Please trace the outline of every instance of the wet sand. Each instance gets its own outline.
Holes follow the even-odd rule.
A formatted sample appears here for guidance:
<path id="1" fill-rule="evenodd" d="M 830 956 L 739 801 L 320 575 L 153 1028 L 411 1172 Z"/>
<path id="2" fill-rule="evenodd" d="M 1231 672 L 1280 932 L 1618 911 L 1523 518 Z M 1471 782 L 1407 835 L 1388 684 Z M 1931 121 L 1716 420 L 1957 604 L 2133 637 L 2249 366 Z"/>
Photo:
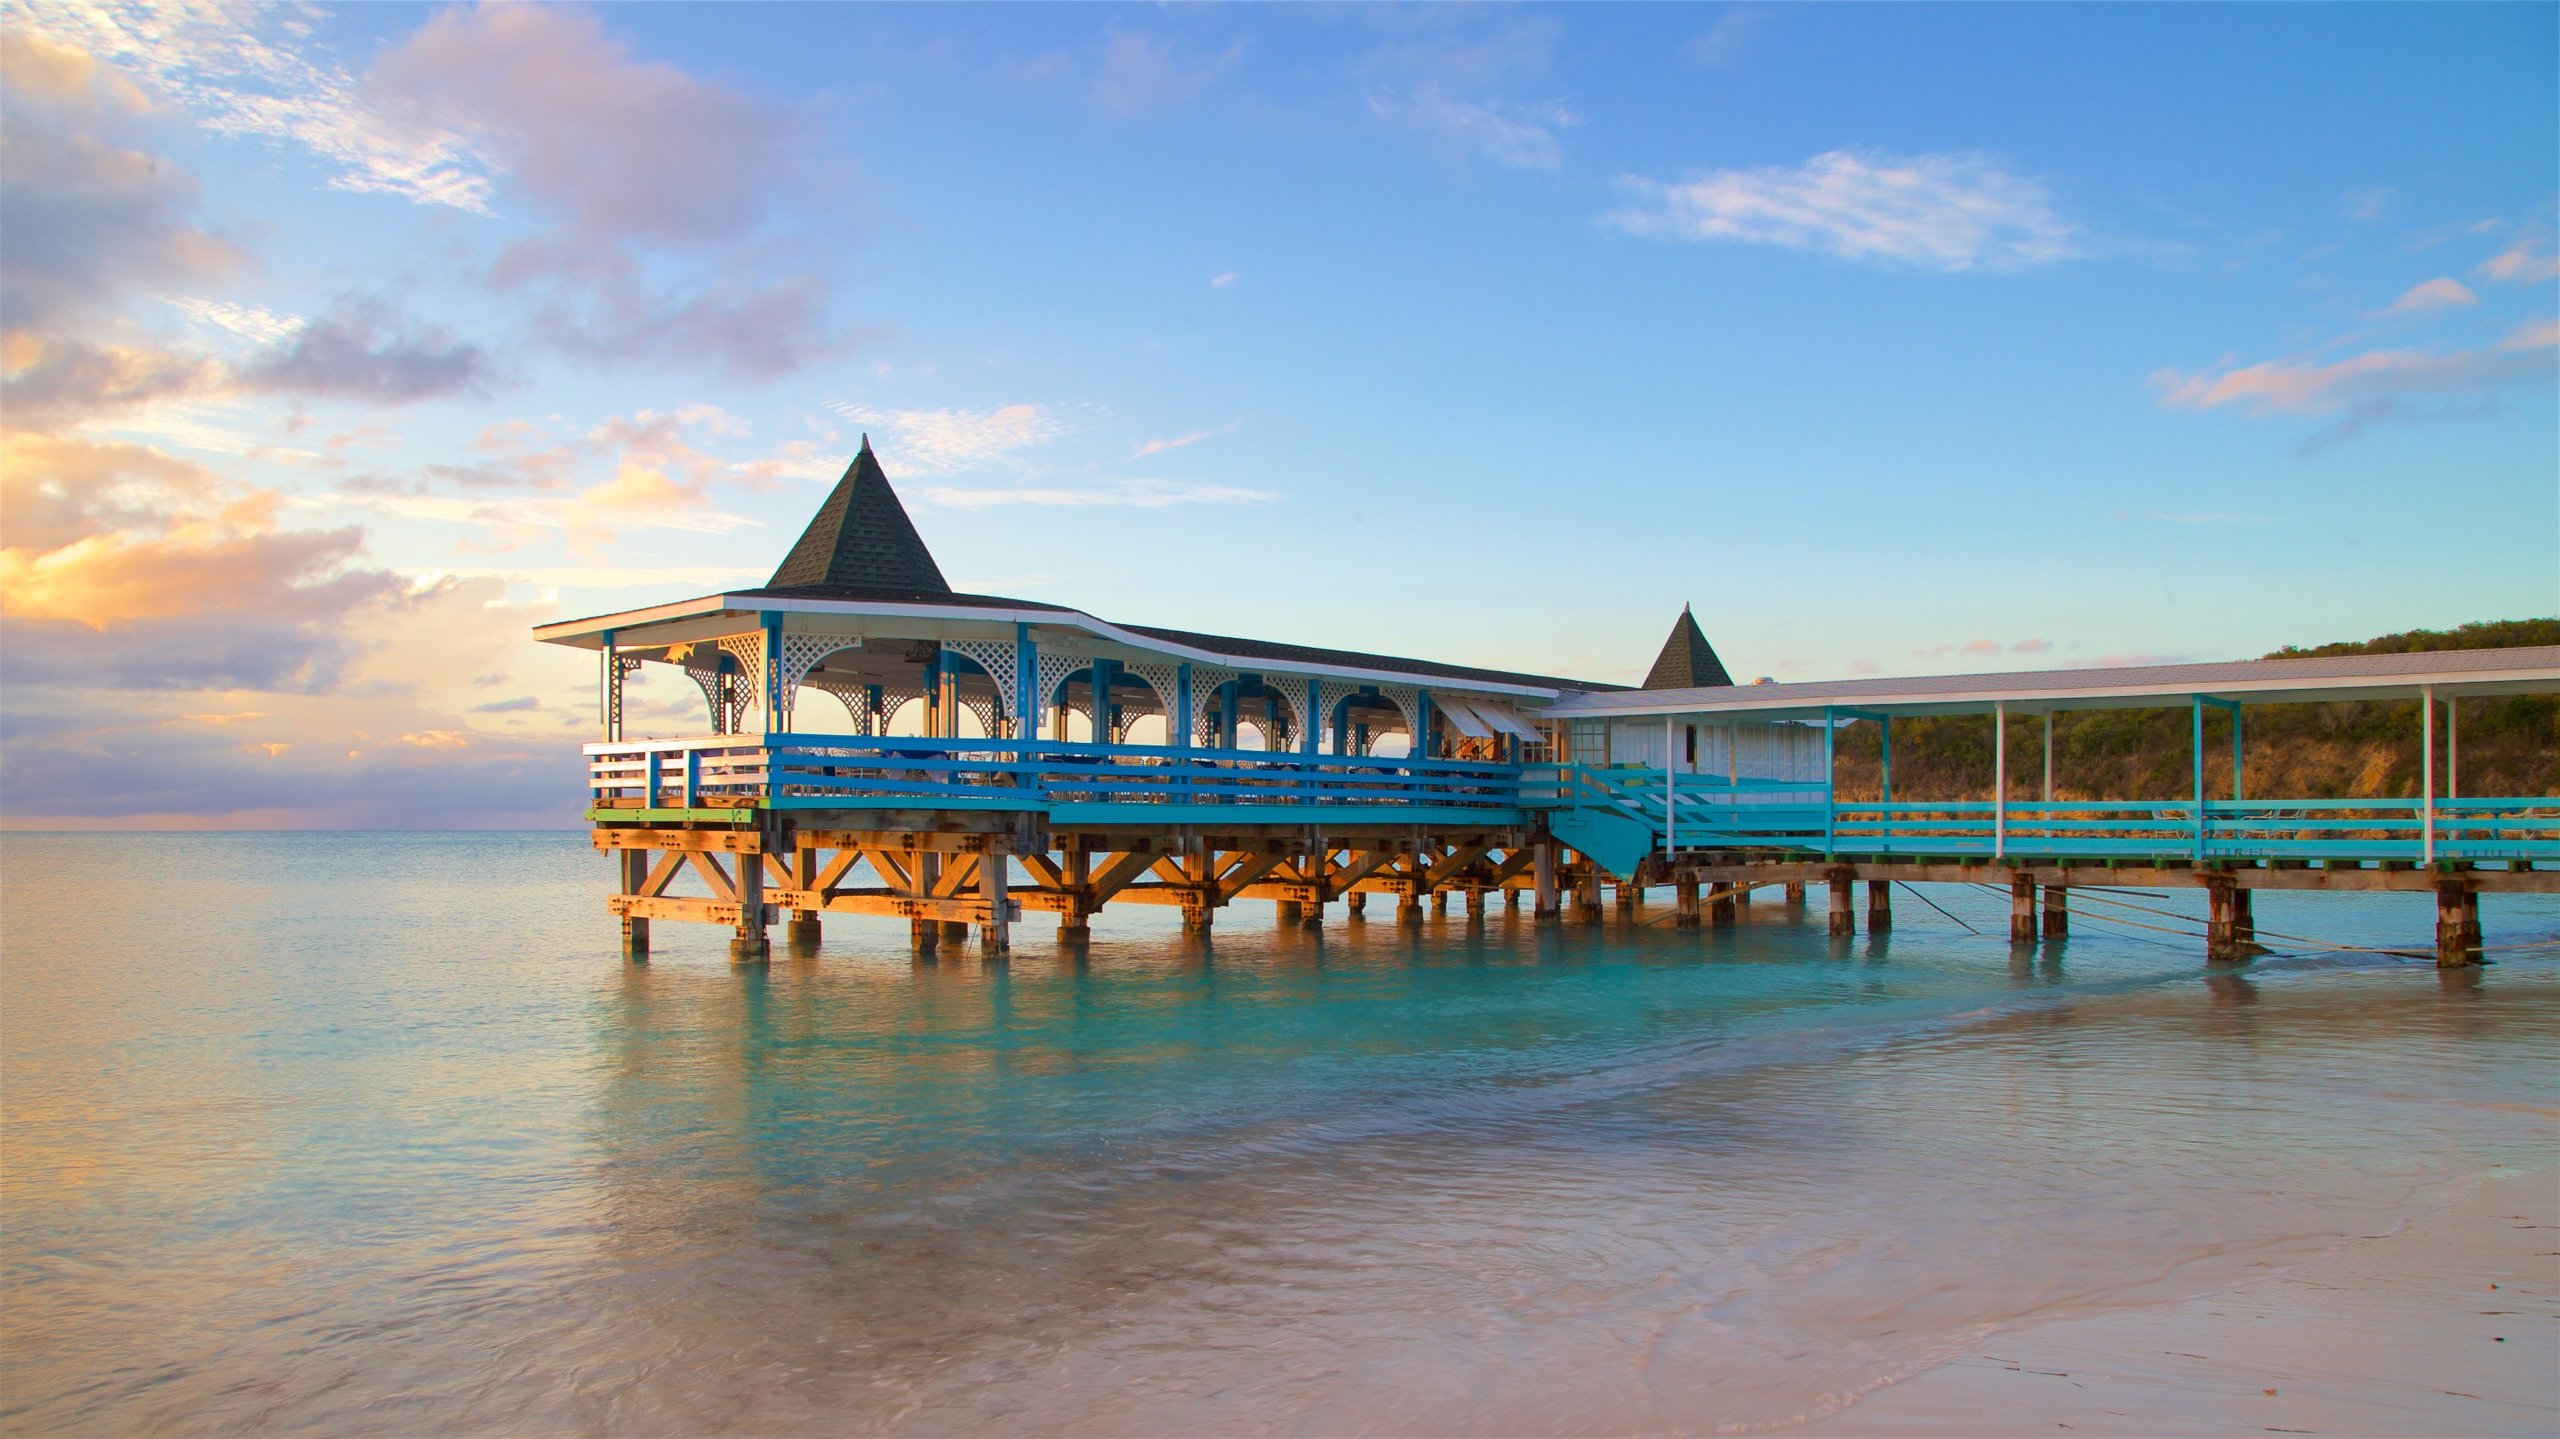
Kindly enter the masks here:
<path id="1" fill-rule="evenodd" d="M 1880 1389 L 1820 1421 L 1785 1428 L 1787 1435 L 1955 1436 L 2074 1435 L 2548 1435 L 2560 1432 L 2560 1169 L 2496 1176 L 2452 1205 L 2415 1216 L 2397 1231 L 2351 1239 L 2318 1260 L 2210 1296 L 2104 1315 L 2060 1319 L 1992 1335 L 1961 1358 Z"/>

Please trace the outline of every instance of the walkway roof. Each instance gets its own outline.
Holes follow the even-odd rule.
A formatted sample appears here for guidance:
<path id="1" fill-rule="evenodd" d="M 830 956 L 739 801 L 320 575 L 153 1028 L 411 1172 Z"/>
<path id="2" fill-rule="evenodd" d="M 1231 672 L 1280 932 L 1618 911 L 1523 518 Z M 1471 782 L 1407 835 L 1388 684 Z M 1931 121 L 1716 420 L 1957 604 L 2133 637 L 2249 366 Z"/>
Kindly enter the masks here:
<path id="1" fill-rule="evenodd" d="M 1892 677 L 1664 690 L 1636 690 L 1568 696 L 1546 712 L 1553 719 L 1722 714 L 1768 719 L 1820 718 L 1827 709 L 1840 715 L 1986 713 L 1999 704 L 2027 713 L 2055 710 L 2161 707 L 2186 703 L 2192 697 L 2264 703 L 2416 698 L 2428 687 L 2441 696 L 2560 692 L 2560 645 L 1961 675 Z"/>

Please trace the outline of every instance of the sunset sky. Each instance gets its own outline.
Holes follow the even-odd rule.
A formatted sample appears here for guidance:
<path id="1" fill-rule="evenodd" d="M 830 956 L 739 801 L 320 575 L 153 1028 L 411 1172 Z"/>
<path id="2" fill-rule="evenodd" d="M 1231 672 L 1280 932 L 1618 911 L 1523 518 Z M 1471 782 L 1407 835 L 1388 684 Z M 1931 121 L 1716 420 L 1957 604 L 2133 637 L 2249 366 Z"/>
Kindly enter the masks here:
<path id="1" fill-rule="evenodd" d="M 575 823 L 593 660 L 531 644 L 531 625 L 762 581 L 866 431 L 953 584 L 1132 620 L 1615 680 L 1636 679 L 1685 601 L 1737 675 L 1797 678 L 2198 658 L 2560 610 L 2560 430 L 2555 414 L 2560 35 L 2554 6 L 1768 8 L 279 7 L 9 3 L 1 93 L 0 822 L 15 826 L 513 826 Z M 675 732 L 702 701 L 661 682 L 643 700 Z"/>

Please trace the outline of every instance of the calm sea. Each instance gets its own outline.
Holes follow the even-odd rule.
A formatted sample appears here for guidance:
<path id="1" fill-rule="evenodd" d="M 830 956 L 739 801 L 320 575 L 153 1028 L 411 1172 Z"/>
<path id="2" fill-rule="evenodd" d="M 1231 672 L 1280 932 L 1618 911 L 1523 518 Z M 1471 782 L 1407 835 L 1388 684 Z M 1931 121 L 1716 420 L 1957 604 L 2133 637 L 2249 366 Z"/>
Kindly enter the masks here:
<path id="1" fill-rule="evenodd" d="M 2553 1165 L 2560 1089 L 2560 964 L 2527 953 L 2457 977 L 2388 958 L 2276 956 L 2240 974 L 2207 975 L 2196 942 L 2082 920 L 2068 944 L 2020 957 L 1903 897 L 1891 937 L 1839 944 L 1765 895 L 1736 929 L 1675 932 L 1666 922 L 1541 931 L 1518 917 L 1276 931 L 1266 904 L 1226 910 L 1212 943 L 1186 942 L 1165 910 L 1110 911 L 1083 953 L 1059 953 L 1036 918 L 1009 964 L 909 958 L 903 923 L 831 919 L 822 953 L 733 971 L 717 931 L 663 923 L 654 963 L 622 963 L 602 904 L 609 868 L 580 835 L 9 835 L 0 838 L 0 1024 L 5 1024 L 0 1426 L 24 1433 L 829 1432 L 1217 1433 L 1743 1431 L 1829 1410 L 2007 1324 L 2207 1292 L 2455 1197 L 2485 1174 Z M 2261 928 L 2354 943 L 2425 944 L 2433 914 L 2424 897 L 2265 897 Z M 2560 933 L 2560 904 L 2492 898 L 2482 910 L 2492 945 Z M 1960 920 L 1998 931 L 2006 895 L 1932 892 Z"/>

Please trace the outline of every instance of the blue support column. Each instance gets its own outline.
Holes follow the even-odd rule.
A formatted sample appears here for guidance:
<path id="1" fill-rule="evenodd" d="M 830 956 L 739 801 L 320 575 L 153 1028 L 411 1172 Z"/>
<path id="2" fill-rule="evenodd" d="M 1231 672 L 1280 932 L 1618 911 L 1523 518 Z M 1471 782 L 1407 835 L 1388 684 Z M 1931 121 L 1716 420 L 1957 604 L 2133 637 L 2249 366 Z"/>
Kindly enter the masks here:
<path id="1" fill-rule="evenodd" d="M 1883 803 L 1890 804 L 1892 795 L 1890 757 L 1891 743 L 1891 716 L 1887 714 L 1879 717 L 1880 735 L 1880 798 Z"/>
<path id="2" fill-rule="evenodd" d="M 1215 748 L 1234 748 L 1237 743 L 1237 716 L 1239 695 L 1245 677 L 1239 677 L 1221 686 L 1219 697 L 1219 728 L 1214 740 Z"/>
<path id="3" fill-rule="evenodd" d="M 785 678 L 782 672 L 782 616 L 778 613 L 766 612 L 761 614 L 764 645 L 763 682 L 763 728 L 768 734 L 781 731 L 784 713 L 784 693 Z"/>
<path id="4" fill-rule="evenodd" d="M 1301 747 L 1304 752 L 1311 755 L 1318 752 L 1324 721 L 1317 711 L 1319 696 L 1319 681 L 1311 676 L 1306 682 L 1305 715 L 1305 731 Z"/>
<path id="5" fill-rule="evenodd" d="M 882 713 L 882 686 L 868 684 L 865 688 L 865 710 L 862 723 L 866 733 L 876 737 L 886 733 L 887 716 Z"/>
<path id="6" fill-rule="evenodd" d="M 1191 732 L 1192 698 L 1192 669 L 1187 662 L 1176 667 L 1175 706 L 1179 714 L 1168 718 L 1168 744 L 1180 748 L 1187 748 L 1195 745 L 1197 737 Z"/>
<path id="7" fill-rule="evenodd" d="M 2244 799 L 2243 774 L 2243 727 L 2240 702 L 2234 700 L 2228 707 L 2231 725 L 2232 759 L 2233 766 L 2232 787 L 2232 799 L 2236 802 Z"/>
<path id="8" fill-rule="evenodd" d="M 1836 782 L 1835 749 L 1836 721 L 1832 708 L 1827 706 L 1824 713 L 1825 809 L 1824 852 L 1826 859 L 1833 858 L 1836 848 Z"/>
<path id="9" fill-rule="evenodd" d="M 1036 739 L 1039 717 L 1046 707 L 1045 698 L 1034 694 L 1037 672 L 1037 650 L 1029 624 L 1016 623 L 1015 687 L 1016 708 L 1019 712 L 1014 717 L 1014 738 L 1026 742 Z"/>
<path id="10" fill-rule="evenodd" d="M 2192 724 L 2191 761 L 2194 814 L 2192 858 L 2200 863 L 2204 858 L 2206 846 L 2205 802 L 2205 781 L 2202 766 L 2204 700 L 2202 696 L 2194 696 L 2191 705 Z"/>
<path id="11" fill-rule="evenodd" d="M 1416 709 L 1414 721 L 1417 733 L 1414 737 L 1412 754 L 1418 757 L 1427 758 L 1433 757 L 1429 738 L 1432 732 L 1433 703 L 1428 690 L 1417 692 Z"/>

